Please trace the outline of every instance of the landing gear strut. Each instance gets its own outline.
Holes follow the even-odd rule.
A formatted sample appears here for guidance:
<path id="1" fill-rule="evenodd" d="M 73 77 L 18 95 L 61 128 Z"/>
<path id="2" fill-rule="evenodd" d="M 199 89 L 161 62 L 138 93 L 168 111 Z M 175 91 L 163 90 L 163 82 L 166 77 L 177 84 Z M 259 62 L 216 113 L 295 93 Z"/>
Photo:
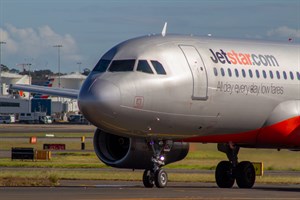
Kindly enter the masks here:
<path id="1" fill-rule="evenodd" d="M 164 141 L 160 140 L 162 141 L 151 141 L 149 144 L 151 147 L 153 151 L 153 156 L 151 160 L 153 164 L 153 165 L 152 169 L 146 169 L 143 174 L 143 183 L 146 188 L 150 188 L 154 187 L 154 185 L 159 188 L 163 188 L 167 186 L 168 181 L 168 177 L 167 173 L 164 169 L 160 168 L 165 165 L 165 154 L 171 150 L 173 143 L 172 141 Z"/>
<path id="2" fill-rule="evenodd" d="M 251 162 L 247 161 L 238 162 L 238 158 L 237 156 L 239 151 L 239 147 L 231 143 L 228 144 L 218 144 L 218 150 L 222 152 L 226 153 L 227 157 L 228 157 L 229 161 L 221 161 L 217 166 L 215 174 L 215 177 L 217 185 L 221 188 L 231 188 L 234 184 L 235 180 L 239 188 L 252 188 L 255 182 L 255 170 L 253 165 Z"/>

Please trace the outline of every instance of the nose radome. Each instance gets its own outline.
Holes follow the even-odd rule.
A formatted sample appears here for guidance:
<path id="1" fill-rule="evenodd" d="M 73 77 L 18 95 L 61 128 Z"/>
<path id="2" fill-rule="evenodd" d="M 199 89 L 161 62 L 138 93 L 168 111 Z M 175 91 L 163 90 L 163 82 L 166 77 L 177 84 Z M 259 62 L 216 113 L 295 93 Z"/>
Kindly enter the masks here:
<path id="1" fill-rule="evenodd" d="M 86 87 L 81 88 L 79 95 L 78 104 L 80 109 L 82 113 L 90 122 L 94 124 L 98 124 L 102 120 L 107 118 L 115 118 L 118 113 L 120 106 L 120 91 L 118 87 L 112 83 L 106 80 L 97 79 L 90 85 L 83 85 Z"/>

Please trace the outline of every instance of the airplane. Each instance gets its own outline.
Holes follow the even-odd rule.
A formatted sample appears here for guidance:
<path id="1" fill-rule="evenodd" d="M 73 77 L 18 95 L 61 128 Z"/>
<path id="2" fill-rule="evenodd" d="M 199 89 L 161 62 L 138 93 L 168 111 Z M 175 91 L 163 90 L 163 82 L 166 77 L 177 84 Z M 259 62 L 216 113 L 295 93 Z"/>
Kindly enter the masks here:
<path id="1" fill-rule="evenodd" d="M 43 86 L 48 87 L 52 87 L 54 80 L 54 78 L 48 78 L 48 79 L 43 85 Z M 49 96 L 47 95 L 42 94 L 38 93 L 39 94 L 34 94 L 36 95 L 32 98 L 39 99 L 48 99 Z"/>
<path id="2" fill-rule="evenodd" d="M 97 127 L 93 140 L 95 151 L 99 159 L 107 165 L 118 168 L 139 169 L 144 170 L 142 179 L 145 187 L 150 188 L 154 187 L 163 188 L 167 186 L 168 176 L 163 166 L 185 158 L 189 150 L 189 143 L 216 143 L 219 151 L 227 155 L 228 160 L 220 162 L 216 167 L 215 178 L 217 185 L 221 188 L 232 188 L 235 182 L 239 188 L 252 188 L 256 181 L 254 165 L 249 161 L 238 161 L 239 148 L 259 148 L 300 150 L 300 70 L 299 57 L 300 48 L 299 44 L 246 40 L 241 40 L 185 35 L 166 34 L 165 29 L 162 34 L 148 35 L 127 40 L 113 47 L 102 56 L 81 87 L 80 91 L 62 88 L 46 88 L 39 86 L 12 85 L 10 89 L 27 91 L 78 99 L 79 108 L 84 117 Z"/>

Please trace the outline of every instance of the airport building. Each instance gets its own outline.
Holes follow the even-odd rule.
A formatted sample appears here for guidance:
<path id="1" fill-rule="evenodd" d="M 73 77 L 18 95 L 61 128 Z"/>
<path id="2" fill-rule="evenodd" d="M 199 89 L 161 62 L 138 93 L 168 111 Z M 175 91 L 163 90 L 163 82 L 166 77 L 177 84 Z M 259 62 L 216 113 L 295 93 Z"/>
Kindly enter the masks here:
<path id="1" fill-rule="evenodd" d="M 49 115 L 53 116 L 54 118 L 66 120 L 67 114 L 77 114 L 79 110 L 76 99 L 72 99 L 53 97 L 42 94 L 33 94 L 29 97 L 28 93 L 21 91 L 15 92 L 9 91 L 9 84 L 31 84 L 31 78 L 27 75 L 22 75 L 3 72 L 1 76 L 1 80 L 3 88 L 0 94 L 0 114 L 13 114 L 17 116 L 21 113 L 40 112 L 45 112 Z M 59 87 L 59 79 L 61 88 L 79 89 L 87 76 L 82 75 L 78 72 L 58 77 L 50 77 L 48 83 L 51 82 L 51 84 L 44 84 L 50 87 Z"/>
<path id="2" fill-rule="evenodd" d="M 14 114 L 25 113 L 30 112 L 29 107 L 30 107 L 30 103 L 28 99 L 20 98 L 16 98 L 6 95 L 8 96 L 0 96 L 0 114 Z"/>

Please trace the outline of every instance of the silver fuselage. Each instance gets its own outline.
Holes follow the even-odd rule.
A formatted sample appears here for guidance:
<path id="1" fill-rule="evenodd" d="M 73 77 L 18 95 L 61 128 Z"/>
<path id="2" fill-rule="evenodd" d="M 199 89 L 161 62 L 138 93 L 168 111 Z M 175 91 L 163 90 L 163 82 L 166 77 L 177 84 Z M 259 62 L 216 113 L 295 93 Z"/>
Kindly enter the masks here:
<path id="1" fill-rule="evenodd" d="M 272 125 L 299 115 L 297 106 L 291 105 L 288 102 L 292 101 L 297 102 L 300 98 L 299 90 L 300 86 L 299 78 L 300 67 L 299 63 L 300 51 L 299 45 L 253 41 L 230 40 L 174 35 L 164 36 L 146 36 L 126 41 L 114 47 L 100 59 L 115 60 L 135 60 L 134 70 L 130 71 L 110 72 L 109 68 L 103 72 L 92 71 L 81 88 L 79 96 L 79 106 L 83 114 L 89 121 L 100 129 L 117 135 L 167 139 L 179 139 L 215 135 L 235 134 L 257 130 L 267 125 Z M 138 60 L 146 60 L 150 63 L 154 60 L 159 61 L 166 71 L 165 75 L 158 74 L 151 64 L 152 74 L 136 71 Z M 292 108 L 296 111 L 281 115 L 279 111 L 272 115 L 276 107 L 283 102 L 287 102 L 287 110 Z"/>

